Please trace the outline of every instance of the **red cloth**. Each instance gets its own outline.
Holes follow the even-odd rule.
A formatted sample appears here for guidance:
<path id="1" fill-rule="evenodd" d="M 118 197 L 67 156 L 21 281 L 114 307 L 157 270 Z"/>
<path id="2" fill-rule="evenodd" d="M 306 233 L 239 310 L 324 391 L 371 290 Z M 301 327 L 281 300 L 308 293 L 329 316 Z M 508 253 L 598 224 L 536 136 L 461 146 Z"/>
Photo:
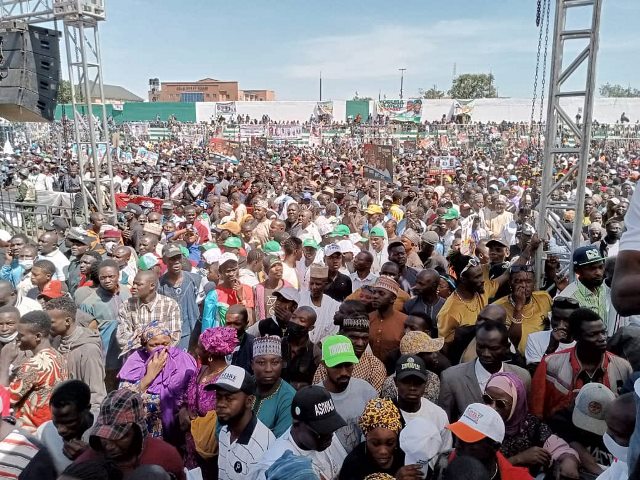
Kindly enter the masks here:
<path id="1" fill-rule="evenodd" d="M 526 467 L 520 467 L 512 465 L 504 455 L 498 451 L 496 455 L 500 477 L 501 480 L 533 480 L 533 478 Z M 456 452 L 454 449 L 449 458 L 449 462 L 453 461 L 456 456 Z M 493 472 L 489 472 L 490 476 Z"/>
<path id="2" fill-rule="evenodd" d="M 134 203 L 139 205 L 144 201 L 151 201 L 154 205 L 153 211 L 161 213 L 161 207 L 164 200 L 156 198 L 144 196 L 132 195 L 124 194 L 120 193 L 115 195 L 116 208 L 119 210 L 126 207 L 127 203 Z"/>

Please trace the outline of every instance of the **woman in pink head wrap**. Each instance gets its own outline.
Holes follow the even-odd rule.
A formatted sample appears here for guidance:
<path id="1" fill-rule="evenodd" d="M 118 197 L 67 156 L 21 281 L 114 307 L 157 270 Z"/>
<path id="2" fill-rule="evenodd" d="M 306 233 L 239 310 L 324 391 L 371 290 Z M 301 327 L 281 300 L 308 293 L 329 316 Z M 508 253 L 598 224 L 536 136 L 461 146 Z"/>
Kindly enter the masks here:
<path id="1" fill-rule="evenodd" d="M 528 467 L 533 476 L 544 471 L 550 471 L 556 463 L 559 468 L 562 478 L 579 478 L 579 460 L 578 455 L 564 440 L 552 433 L 551 429 L 538 418 L 528 412 L 526 388 L 518 376 L 512 373 L 500 372 L 491 376 L 483 394 L 483 402 L 490 406 L 500 414 L 505 423 L 505 437 L 500 449 L 501 453 L 514 465 Z"/>

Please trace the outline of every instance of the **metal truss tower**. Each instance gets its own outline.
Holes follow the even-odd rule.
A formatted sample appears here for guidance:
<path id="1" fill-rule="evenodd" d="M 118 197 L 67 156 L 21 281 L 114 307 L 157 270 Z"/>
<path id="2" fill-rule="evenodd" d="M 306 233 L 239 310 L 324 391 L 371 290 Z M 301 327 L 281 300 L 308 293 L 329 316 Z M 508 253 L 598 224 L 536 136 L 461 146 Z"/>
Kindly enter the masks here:
<path id="1" fill-rule="evenodd" d="M 101 213 L 107 210 L 116 212 L 113 185 L 113 177 L 107 117 L 105 104 L 99 40 L 99 22 L 105 20 L 104 0 L 0 0 L 0 21 L 16 20 L 28 24 L 49 23 L 61 20 L 63 24 L 69 79 L 71 86 L 74 129 L 74 140 L 82 185 L 84 214 L 87 219 L 91 207 Z M 101 178 L 102 166 L 106 164 L 109 177 Z"/>
<path id="2" fill-rule="evenodd" d="M 590 154 L 593 101 L 595 86 L 596 57 L 598 49 L 600 20 L 602 0 L 556 0 L 553 44 L 547 113 L 541 193 L 537 231 L 543 233 L 550 229 L 554 232 L 559 244 L 570 250 L 581 244 L 586 183 Z M 560 156 L 573 156 L 576 160 L 567 173 L 557 181 L 554 175 L 554 167 Z M 574 226 L 572 233 L 565 229 L 557 212 L 575 210 Z M 554 200 L 553 193 L 569 183 L 576 194 L 569 200 Z M 569 146 L 565 141 L 564 132 L 571 132 L 576 138 L 576 146 Z M 542 275 L 542 254 L 537 254 L 535 271 Z M 588 13 L 588 21 L 578 29 L 575 24 Z M 569 103 L 575 108 L 575 99 L 579 100 L 578 112 L 568 112 Z"/>

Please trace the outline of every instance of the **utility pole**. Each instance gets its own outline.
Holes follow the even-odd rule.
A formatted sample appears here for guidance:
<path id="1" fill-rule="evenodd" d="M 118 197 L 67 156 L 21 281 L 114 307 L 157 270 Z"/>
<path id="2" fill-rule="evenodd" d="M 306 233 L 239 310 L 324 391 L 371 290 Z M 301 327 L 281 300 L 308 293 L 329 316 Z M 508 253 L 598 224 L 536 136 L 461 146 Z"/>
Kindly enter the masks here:
<path id="1" fill-rule="evenodd" d="M 322 73 L 320 70 L 319 83 L 319 101 L 322 101 Z"/>
<path id="2" fill-rule="evenodd" d="M 404 98 L 403 97 L 403 83 L 404 73 L 406 70 L 406 68 L 401 68 L 397 69 L 401 72 L 400 93 L 400 99 Z"/>

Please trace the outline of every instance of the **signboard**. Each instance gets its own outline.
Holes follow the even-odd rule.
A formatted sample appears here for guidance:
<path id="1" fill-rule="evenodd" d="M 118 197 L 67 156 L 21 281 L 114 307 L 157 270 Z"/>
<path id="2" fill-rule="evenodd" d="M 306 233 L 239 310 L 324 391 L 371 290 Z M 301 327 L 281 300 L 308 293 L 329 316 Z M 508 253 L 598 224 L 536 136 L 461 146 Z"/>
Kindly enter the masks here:
<path id="1" fill-rule="evenodd" d="M 242 124 L 240 127 L 240 138 L 264 137 L 266 133 L 266 125 Z"/>
<path id="2" fill-rule="evenodd" d="M 325 101 L 323 102 L 317 102 L 314 113 L 318 117 L 323 117 L 326 119 L 328 116 L 330 120 L 333 116 L 333 101 Z"/>
<path id="3" fill-rule="evenodd" d="M 227 117 L 236 115 L 236 106 L 235 102 L 226 102 L 222 103 L 215 103 L 215 116 L 217 117 L 222 116 Z"/>
<path id="4" fill-rule="evenodd" d="M 274 139 L 289 139 L 300 138 L 302 135 L 302 128 L 300 125 L 288 124 L 274 124 L 268 126 L 267 131 L 267 136 Z"/>
<path id="5" fill-rule="evenodd" d="M 393 147 L 389 145 L 378 145 L 369 143 L 364 145 L 363 157 L 364 159 L 364 177 L 371 179 L 389 183 L 393 181 Z"/>
<path id="6" fill-rule="evenodd" d="M 313 147 L 317 147 L 321 146 L 322 142 L 322 129 L 320 124 L 313 123 L 310 128 L 308 144 Z"/>
<path id="7" fill-rule="evenodd" d="M 381 115 L 389 118 L 389 121 L 421 123 L 422 105 L 422 99 L 412 99 L 410 100 L 381 100 L 376 103 L 376 107 L 377 115 Z"/>
<path id="8" fill-rule="evenodd" d="M 457 158 L 454 156 L 434 156 L 433 159 L 433 165 L 438 167 L 442 170 L 455 170 L 457 162 Z"/>
<path id="9" fill-rule="evenodd" d="M 234 159 L 239 160 L 241 152 L 240 142 L 232 141 L 219 138 L 210 139 L 209 149 L 211 153 L 226 157 L 230 160 Z"/>

